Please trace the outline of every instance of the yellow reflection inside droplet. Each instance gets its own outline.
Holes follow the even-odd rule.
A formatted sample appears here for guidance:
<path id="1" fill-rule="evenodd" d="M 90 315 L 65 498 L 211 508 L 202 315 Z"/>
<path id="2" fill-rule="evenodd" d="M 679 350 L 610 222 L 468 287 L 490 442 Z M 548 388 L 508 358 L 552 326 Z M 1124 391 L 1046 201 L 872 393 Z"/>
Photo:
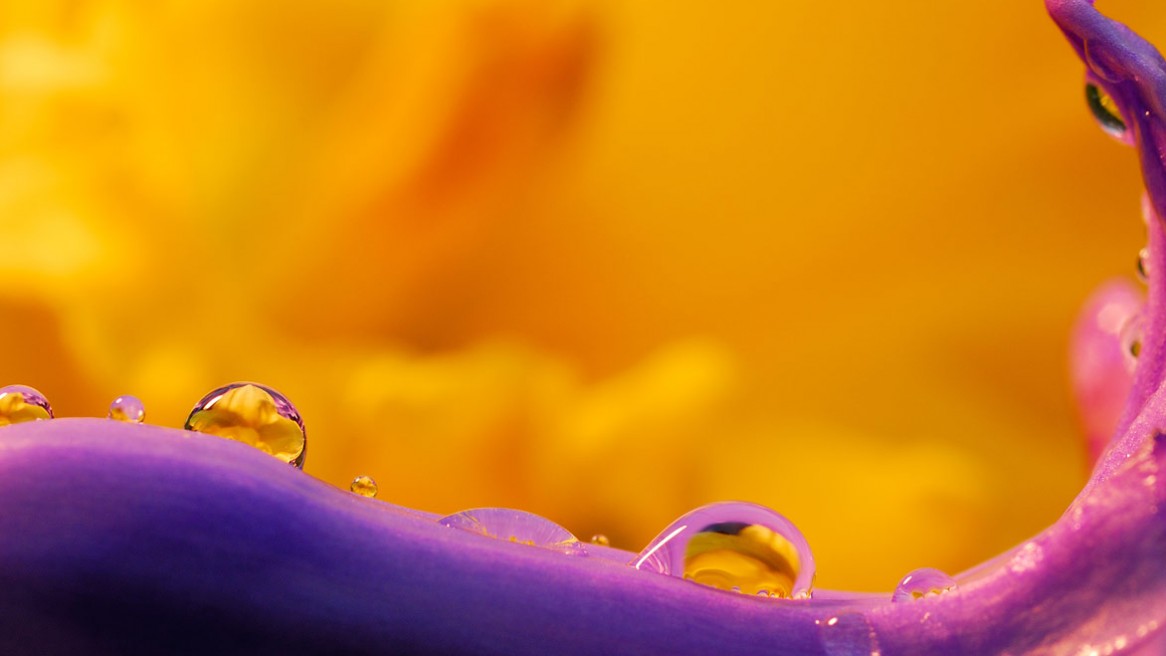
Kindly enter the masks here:
<path id="1" fill-rule="evenodd" d="M 684 577 L 702 584 L 726 590 L 737 589 L 746 595 L 766 592 L 771 596 L 786 597 L 790 596 L 799 568 L 800 562 L 794 547 L 788 540 L 768 528 L 758 525 L 747 525 L 734 533 L 706 530 L 696 534 L 687 543 L 685 555 Z"/>
<path id="2" fill-rule="evenodd" d="M 355 478 L 350 485 L 350 491 L 364 497 L 369 498 L 376 497 L 378 490 L 378 486 L 374 479 L 368 476 L 363 475 Z"/>
<path id="3" fill-rule="evenodd" d="M 15 392 L 0 394 L 0 426 L 51 418 L 49 414 L 42 406 L 26 403 L 22 395 Z"/>
<path id="4" fill-rule="evenodd" d="M 202 410 L 192 414 L 188 421 L 188 427 L 193 430 L 245 443 L 261 450 L 281 460 L 292 463 L 302 454 L 305 446 L 305 435 L 297 423 L 280 415 L 270 394 L 255 385 L 244 385 L 229 390 Z"/>

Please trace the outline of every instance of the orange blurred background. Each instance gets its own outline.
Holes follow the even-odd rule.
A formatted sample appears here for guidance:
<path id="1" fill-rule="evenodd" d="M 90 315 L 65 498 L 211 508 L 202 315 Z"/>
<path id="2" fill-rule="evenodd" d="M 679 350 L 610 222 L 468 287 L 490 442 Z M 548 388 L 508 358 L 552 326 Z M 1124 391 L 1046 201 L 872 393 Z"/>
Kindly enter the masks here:
<path id="1" fill-rule="evenodd" d="M 624 3 L 611 0 L 68 2 L 13 0 L 0 7 L 0 218 L 6 241 L 0 309 L 5 382 L 32 384 L 50 397 L 58 416 L 100 416 L 119 393 L 141 397 L 150 423 L 179 427 L 202 394 L 231 380 L 255 380 L 282 390 L 302 410 L 310 438 L 306 472 L 343 488 L 357 473 L 376 477 L 383 500 L 442 513 L 492 504 L 544 513 L 583 538 L 599 531 L 634 552 L 680 513 L 711 500 L 746 499 L 773 507 L 800 526 L 816 552 L 819 586 L 887 590 L 915 566 L 959 571 L 1024 539 L 1058 517 L 1088 474 L 1066 382 L 1067 334 L 1079 304 L 1106 277 L 1131 274 L 1142 238 L 1136 158 L 1095 130 L 1083 103 L 1081 67 L 1036 0 L 1024 2 L 768 3 Z M 1101 3 L 1141 31 L 1166 37 L 1166 17 L 1141 2 Z"/>

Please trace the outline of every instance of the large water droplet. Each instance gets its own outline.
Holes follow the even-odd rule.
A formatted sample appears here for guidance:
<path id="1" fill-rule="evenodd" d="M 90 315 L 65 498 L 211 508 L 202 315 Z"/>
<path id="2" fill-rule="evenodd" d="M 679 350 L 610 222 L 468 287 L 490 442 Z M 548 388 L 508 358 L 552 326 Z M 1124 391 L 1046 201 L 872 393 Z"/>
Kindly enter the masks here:
<path id="1" fill-rule="evenodd" d="M 378 486 L 374 479 L 366 475 L 363 475 L 355 477 L 350 484 L 350 491 L 366 498 L 372 498 L 376 496 L 378 492 Z"/>
<path id="2" fill-rule="evenodd" d="M 440 519 L 438 523 L 450 527 L 457 528 L 489 537 L 558 551 L 572 555 L 586 555 L 585 547 L 576 537 L 564 528 L 545 518 L 534 514 L 518 510 L 502 508 L 477 508 L 463 511 Z"/>
<path id="3" fill-rule="evenodd" d="M 0 426 L 53 418 L 53 413 L 50 405 L 46 397 L 34 388 L 23 385 L 11 385 L 0 388 Z"/>
<path id="4" fill-rule="evenodd" d="M 933 568 L 922 568 L 913 571 L 902 579 L 897 586 L 892 596 L 892 602 L 899 602 L 909 601 L 930 595 L 939 595 L 957 587 L 956 581 L 944 572 Z"/>
<path id="5" fill-rule="evenodd" d="M 829 617 L 831 618 L 816 621 L 819 627 L 819 638 L 827 656 L 875 656 L 881 652 L 876 633 L 868 620 L 861 613 L 851 612 Z"/>
<path id="6" fill-rule="evenodd" d="M 120 421 L 132 423 L 142 423 L 144 420 L 145 412 L 144 405 L 138 398 L 128 395 L 124 395 L 116 398 L 109 406 L 108 418 Z"/>
<path id="7" fill-rule="evenodd" d="M 306 432 L 300 414 L 288 399 L 273 389 L 256 383 L 238 382 L 217 389 L 204 396 L 193 408 L 185 424 L 186 429 L 215 435 L 251 445 L 279 459 L 302 469 L 306 453 Z"/>
<path id="8" fill-rule="evenodd" d="M 781 597 L 808 598 L 811 594 L 815 569 L 813 557 L 806 540 L 794 525 L 778 513 L 759 505 L 741 502 L 724 502 L 704 506 L 685 514 L 667 527 L 629 564 L 638 569 L 645 569 L 688 579 L 722 589 Z"/>

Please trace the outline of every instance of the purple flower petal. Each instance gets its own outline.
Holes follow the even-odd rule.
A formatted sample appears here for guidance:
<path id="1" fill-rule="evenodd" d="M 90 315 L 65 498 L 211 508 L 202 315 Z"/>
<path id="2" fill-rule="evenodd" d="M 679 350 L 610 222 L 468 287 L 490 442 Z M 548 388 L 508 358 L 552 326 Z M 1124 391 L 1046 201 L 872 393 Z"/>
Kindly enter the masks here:
<path id="1" fill-rule="evenodd" d="M 871 654 L 1102 653 L 1161 650 L 1166 626 L 1166 383 L 1166 239 L 1159 216 L 1166 216 L 1165 107 L 1166 66 L 1155 50 L 1127 29 L 1098 15 L 1085 0 L 1047 0 L 1050 12 L 1091 69 L 1091 79 L 1115 99 L 1141 156 L 1149 194 L 1150 280 L 1143 345 L 1124 415 L 1089 484 L 1058 523 L 1011 551 L 954 578 L 957 586 L 939 594 L 893 604 L 890 596 L 817 591 L 811 600 L 777 600 L 730 593 L 625 565 L 634 554 L 596 547 L 597 557 L 567 554 L 443 526 L 438 518 L 332 488 L 248 446 L 201 434 L 104 420 L 64 419 L 17 424 L 0 429 L 0 654 L 185 652 L 189 653 L 704 654 Z"/>

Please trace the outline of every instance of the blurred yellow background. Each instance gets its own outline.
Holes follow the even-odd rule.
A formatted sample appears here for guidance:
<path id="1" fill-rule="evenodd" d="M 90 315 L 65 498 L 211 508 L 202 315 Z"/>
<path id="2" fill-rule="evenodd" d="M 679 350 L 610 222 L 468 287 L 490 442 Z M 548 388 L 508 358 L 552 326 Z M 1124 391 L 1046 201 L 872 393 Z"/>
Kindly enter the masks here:
<path id="1" fill-rule="evenodd" d="M 807 0 L 737 3 L 504 0 L 107 2 L 12 0 L 0 6 L 0 222 L 5 240 L 0 329 L 8 345 L 2 378 L 40 388 L 61 416 L 100 416 L 119 393 L 142 398 L 149 423 L 178 426 L 205 391 L 233 380 L 256 380 L 284 392 L 302 410 L 310 439 L 306 472 L 342 487 L 357 473 L 376 477 L 384 500 L 437 512 L 500 504 L 542 513 L 583 537 L 602 531 L 618 546 L 636 551 L 678 514 L 710 500 L 741 499 L 767 504 L 798 523 L 816 551 L 819 586 L 888 591 L 910 569 L 927 565 L 955 572 L 1022 540 L 1059 516 L 1087 474 L 1066 380 L 1067 336 L 1077 308 L 1105 277 L 1130 274 L 1143 238 L 1135 157 L 1095 130 L 1083 103 L 1081 67 L 1037 1 L 830 3 Z M 1133 1 L 1102 3 L 1145 33 L 1166 35 L 1166 16 Z"/>

